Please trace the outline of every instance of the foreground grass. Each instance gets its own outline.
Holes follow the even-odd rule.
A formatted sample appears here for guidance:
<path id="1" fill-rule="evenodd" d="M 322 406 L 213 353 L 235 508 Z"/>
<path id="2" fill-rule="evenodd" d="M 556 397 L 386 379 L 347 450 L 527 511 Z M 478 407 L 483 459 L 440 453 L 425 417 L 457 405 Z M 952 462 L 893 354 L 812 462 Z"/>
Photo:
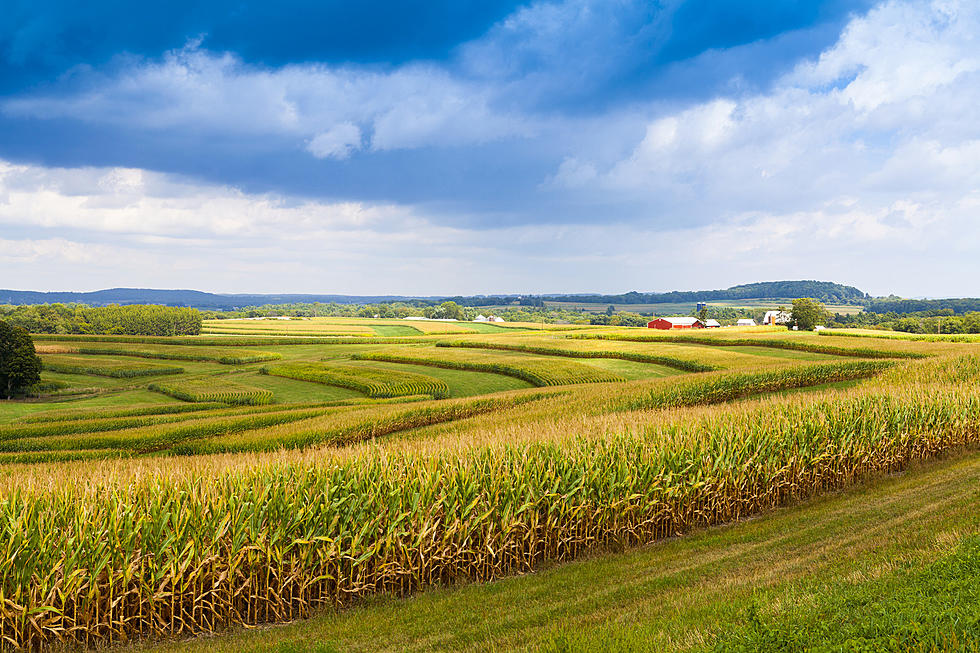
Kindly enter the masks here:
<path id="1" fill-rule="evenodd" d="M 800 650 L 799 641 L 782 634 L 824 633 L 827 650 L 845 650 L 834 641 L 835 625 L 847 616 L 886 627 L 902 614 L 923 622 L 941 618 L 951 607 L 963 614 L 976 614 L 977 567 L 970 562 L 977 545 L 967 537 L 980 531 L 980 454 L 975 453 L 918 466 L 904 474 L 875 480 L 844 493 L 827 496 L 738 524 L 704 530 L 627 553 L 602 555 L 493 583 L 432 590 L 407 600 L 373 599 L 350 611 L 330 611 L 308 621 L 146 648 L 157 652 L 236 651 L 287 653 L 305 651 L 426 651 L 443 650 L 638 651 L 731 649 L 760 650 Z M 953 603 L 941 595 L 952 587 Z"/>

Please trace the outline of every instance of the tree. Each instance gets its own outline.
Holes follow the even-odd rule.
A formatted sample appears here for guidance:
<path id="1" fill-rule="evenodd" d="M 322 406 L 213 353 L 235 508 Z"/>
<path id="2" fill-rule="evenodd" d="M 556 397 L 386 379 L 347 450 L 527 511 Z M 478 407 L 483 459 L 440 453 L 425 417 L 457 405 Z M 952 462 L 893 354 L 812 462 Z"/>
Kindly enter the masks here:
<path id="1" fill-rule="evenodd" d="M 794 300 L 791 315 L 790 326 L 795 326 L 800 330 L 811 331 L 818 325 L 826 321 L 829 317 L 829 313 L 820 301 L 810 298 L 800 298 Z"/>
<path id="2" fill-rule="evenodd" d="M 704 306 L 698 313 L 697 317 L 702 324 L 706 324 L 709 318 L 709 314 L 707 306 Z"/>
<path id="3" fill-rule="evenodd" d="M 445 301 L 436 308 L 435 317 L 439 319 L 452 319 L 461 320 L 465 317 L 461 308 L 455 301 Z"/>
<path id="4" fill-rule="evenodd" d="M 616 310 L 614 306 L 613 305 L 609 305 L 605 311 L 606 316 L 612 316 L 615 314 Z"/>
<path id="5" fill-rule="evenodd" d="M 32 339 L 26 330 L 12 326 L 4 321 L 0 321 L 0 390 L 8 399 L 40 380 L 41 360 L 36 354 Z"/>

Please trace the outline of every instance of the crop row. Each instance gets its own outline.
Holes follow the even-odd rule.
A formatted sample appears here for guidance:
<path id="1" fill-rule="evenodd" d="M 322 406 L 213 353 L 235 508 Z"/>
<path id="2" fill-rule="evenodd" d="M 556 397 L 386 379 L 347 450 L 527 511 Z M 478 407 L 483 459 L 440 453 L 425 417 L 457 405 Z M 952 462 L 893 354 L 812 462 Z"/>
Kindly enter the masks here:
<path id="1" fill-rule="evenodd" d="M 880 374 L 895 364 L 889 361 L 854 361 L 848 362 L 823 364 L 751 373 L 736 373 L 689 379 L 657 386 L 646 396 L 631 399 L 618 404 L 618 410 L 633 410 L 656 409 L 683 406 L 706 405 L 730 401 L 750 396 L 871 377 Z"/>
<path id="2" fill-rule="evenodd" d="M 165 452 L 184 442 L 282 425 L 319 416 L 336 409 L 316 408 L 303 410 L 293 410 L 184 420 L 175 424 L 164 423 L 119 430 L 100 431 L 91 433 L 70 432 L 62 435 L 48 434 L 9 440 L 0 440 L 0 452 L 58 452 L 82 450 L 99 451 L 120 451 L 130 454 L 141 454 Z"/>
<path id="3" fill-rule="evenodd" d="M 386 398 L 424 394 L 440 400 L 449 396 L 450 390 L 447 382 L 422 374 L 361 366 L 328 364 L 307 362 L 286 363 L 264 368 L 263 373 L 283 377 L 319 383 L 352 389 L 373 398 Z"/>
<path id="4" fill-rule="evenodd" d="M 224 376 L 214 376 L 196 379 L 184 379 L 166 383 L 155 383 L 148 385 L 149 389 L 183 401 L 194 402 L 213 402 L 242 405 L 254 405 L 269 404 L 273 402 L 273 393 L 269 390 L 248 385 L 229 380 Z"/>
<path id="5" fill-rule="evenodd" d="M 504 361 L 461 360 L 433 355 L 424 355 L 417 353 L 366 352 L 352 355 L 356 360 L 370 360 L 421 365 L 451 369 L 487 372 L 510 376 L 524 380 L 538 387 L 586 383 L 617 382 L 625 381 L 623 377 L 604 370 L 570 361 L 541 359 L 529 357 Z"/>
<path id="6" fill-rule="evenodd" d="M 800 351 L 832 355 L 865 358 L 892 358 L 919 359 L 929 355 L 920 352 L 883 350 L 864 348 L 841 347 L 794 340 L 754 338 L 727 338 L 703 336 L 671 335 L 652 335 L 648 336 L 616 333 L 614 334 L 572 334 L 564 337 L 572 339 L 624 341 L 637 342 L 664 342 L 705 345 L 724 347 L 742 347 L 747 346 Z"/>
<path id="7" fill-rule="evenodd" d="M 100 361 L 86 361 L 80 358 L 69 358 L 59 354 L 56 360 L 49 357 L 43 358 L 43 369 L 47 371 L 61 373 L 93 375 L 116 378 L 131 378 L 147 376 L 180 374 L 184 372 L 183 368 L 178 367 L 143 364 L 106 364 Z"/>
<path id="8" fill-rule="evenodd" d="M 172 453 L 185 455 L 271 451 L 281 449 L 293 449 L 319 445 L 347 445 L 394 433 L 442 423 L 452 422 L 474 416 L 516 407 L 548 396 L 531 394 L 499 398 L 490 398 L 425 405 L 415 408 L 392 407 L 384 410 L 362 410 L 345 413 L 335 413 L 284 428 L 277 425 L 262 431 L 252 431 L 239 435 L 233 433 L 205 440 L 196 440 L 175 446 Z"/>
<path id="9" fill-rule="evenodd" d="M 441 342 L 436 343 L 436 347 L 465 348 L 513 351 L 550 356 L 558 356 L 574 358 L 583 358 L 618 359 L 644 363 L 661 365 L 689 372 L 704 372 L 718 369 L 712 366 L 694 361 L 668 356 L 635 352 L 611 351 L 581 351 L 545 346 L 475 341 L 465 341 Z"/>
<path id="10" fill-rule="evenodd" d="M 221 417 L 239 416 L 275 412 L 284 414 L 289 411 L 333 407 L 337 402 L 313 404 L 276 404 L 238 405 L 230 406 L 226 403 L 211 402 L 196 404 L 180 404 L 198 409 L 193 411 L 166 410 L 157 412 L 148 412 L 141 410 L 104 411 L 100 413 L 90 413 L 84 416 L 69 416 L 59 419 L 55 417 L 45 420 L 22 421 L 0 426 L 0 441 L 25 438 L 113 431 L 162 424 Z"/>
<path id="11" fill-rule="evenodd" d="M 127 408 L 95 408 L 72 410 L 60 410 L 25 416 L 15 420 L 19 423 L 29 423 L 65 421 L 97 419 L 178 413 L 184 413 L 202 411 L 218 408 L 223 408 L 225 404 L 182 404 L 160 404 Z"/>
<path id="12" fill-rule="evenodd" d="M 324 337 L 340 336 L 343 337 L 370 337 L 374 334 L 366 334 L 363 336 L 355 332 L 318 330 L 302 331 L 290 329 L 264 329 L 242 328 L 206 328 L 202 329 L 202 334 L 223 335 L 263 335 L 284 336 L 295 337 L 293 336 Z"/>
<path id="13" fill-rule="evenodd" d="M 63 334 L 33 334 L 32 339 L 36 341 L 127 343 L 134 344 L 154 344 L 198 347 L 202 346 L 213 347 L 264 346 L 277 345 L 299 345 L 364 344 L 407 344 L 425 341 L 420 338 L 388 338 L 351 336 L 331 337 L 257 336 L 253 337 L 241 336 L 190 337 L 108 336 Z"/>
<path id="14" fill-rule="evenodd" d="M 73 351 L 81 354 L 122 356 L 157 359 L 210 362 L 216 362 L 221 364 L 234 365 L 277 360 L 282 358 L 281 354 L 273 352 L 253 351 L 243 353 L 232 350 L 210 350 L 203 348 L 198 351 L 189 350 L 169 351 L 138 350 L 106 347 L 79 346 L 73 347 Z"/>
<path id="15" fill-rule="evenodd" d="M 120 640 L 208 632 L 232 625 L 291 620 L 368 595 L 405 595 L 430 585 L 496 578 L 509 573 L 532 571 L 545 562 L 568 560 L 601 547 L 638 545 L 706 525 L 734 520 L 826 490 L 840 488 L 868 474 L 901 469 L 911 462 L 980 441 L 980 392 L 973 382 L 882 386 L 813 401 L 786 400 L 691 413 L 629 433 L 514 446 L 492 446 L 444 455 L 380 450 L 327 464 L 277 464 L 261 468 L 91 486 L 14 487 L 0 502 L 0 637 L 10 645 L 36 650 L 53 643 L 97 646 Z"/>
<path id="16" fill-rule="evenodd" d="M 827 330 L 819 332 L 821 336 L 831 336 L 855 338 L 863 338 L 906 341 L 925 342 L 975 343 L 980 342 L 980 334 L 918 334 L 899 332 L 866 333 L 842 332 Z"/>

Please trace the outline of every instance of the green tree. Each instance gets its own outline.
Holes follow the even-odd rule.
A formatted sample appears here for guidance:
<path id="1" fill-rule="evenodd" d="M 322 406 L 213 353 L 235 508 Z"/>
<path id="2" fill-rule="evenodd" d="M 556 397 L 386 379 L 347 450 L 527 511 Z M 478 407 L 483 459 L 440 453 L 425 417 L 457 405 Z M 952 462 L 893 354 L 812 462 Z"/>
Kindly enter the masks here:
<path id="1" fill-rule="evenodd" d="M 462 309 L 455 301 L 446 301 L 439 305 L 435 312 L 435 317 L 441 319 L 452 319 L 461 320 L 465 317 Z"/>
<path id="2" fill-rule="evenodd" d="M 616 308 L 612 305 L 609 305 L 605 311 L 606 316 L 613 316 L 615 313 Z"/>
<path id="3" fill-rule="evenodd" d="M 40 380 L 41 360 L 36 354 L 32 339 L 26 330 L 12 326 L 4 321 L 0 321 L 0 392 L 4 392 L 7 400 Z"/>
<path id="4" fill-rule="evenodd" d="M 809 298 L 794 299 L 791 314 L 790 326 L 794 326 L 801 330 L 809 331 L 813 330 L 816 326 L 825 322 L 830 318 L 829 313 L 821 302 L 815 299 Z"/>

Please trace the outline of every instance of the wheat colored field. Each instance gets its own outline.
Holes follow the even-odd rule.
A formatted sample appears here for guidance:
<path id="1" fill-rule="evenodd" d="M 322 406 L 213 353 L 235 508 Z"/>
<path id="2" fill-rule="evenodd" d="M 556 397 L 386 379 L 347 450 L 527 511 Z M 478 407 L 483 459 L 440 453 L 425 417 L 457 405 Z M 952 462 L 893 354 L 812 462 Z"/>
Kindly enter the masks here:
<path id="1" fill-rule="evenodd" d="M 677 332 L 601 327 L 555 329 L 517 324 L 478 329 L 463 323 L 321 318 L 309 320 L 212 321 L 201 336 L 160 338 L 117 336 L 35 336 L 51 396 L 0 404 L 0 635 L 3 647 L 30 649 L 146 644 L 332 614 L 369 615 L 372 600 L 408 596 L 462 583 L 489 582 L 612 550 L 630 549 L 713 525 L 741 520 L 977 445 L 980 434 L 980 343 L 872 338 L 859 333 L 827 337 L 772 328 Z M 726 624 L 715 622 L 701 630 L 701 647 L 723 643 Z M 546 650 L 589 650 L 601 640 L 576 638 L 558 629 L 571 648 Z M 349 640 L 353 650 L 379 647 Z M 950 546 L 970 536 L 957 529 Z M 670 648 L 697 648 L 672 639 Z"/>

